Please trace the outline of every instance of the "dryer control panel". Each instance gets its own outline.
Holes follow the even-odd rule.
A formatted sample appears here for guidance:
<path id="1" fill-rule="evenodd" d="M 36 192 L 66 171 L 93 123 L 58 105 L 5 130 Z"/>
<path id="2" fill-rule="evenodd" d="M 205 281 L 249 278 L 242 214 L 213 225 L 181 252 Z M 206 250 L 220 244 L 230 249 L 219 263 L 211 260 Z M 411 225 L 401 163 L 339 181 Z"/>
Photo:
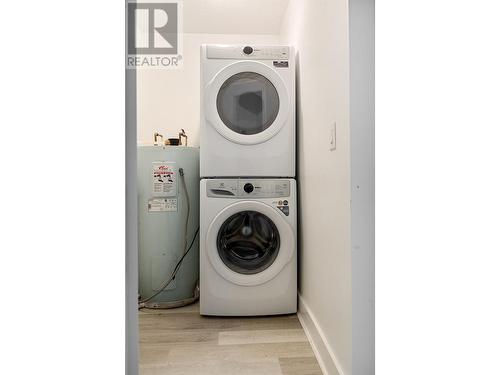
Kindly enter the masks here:
<path id="1" fill-rule="evenodd" d="M 271 198 L 286 197 L 290 196 L 290 181 L 286 180 L 238 179 L 226 179 L 222 180 L 207 180 L 207 197 L 230 198 L 242 199 L 247 198 Z"/>
<path id="2" fill-rule="evenodd" d="M 267 60 L 289 60 L 289 46 L 263 46 L 243 45 L 239 46 L 223 45 L 206 45 L 206 57 L 209 59 L 234 59 Z"/>

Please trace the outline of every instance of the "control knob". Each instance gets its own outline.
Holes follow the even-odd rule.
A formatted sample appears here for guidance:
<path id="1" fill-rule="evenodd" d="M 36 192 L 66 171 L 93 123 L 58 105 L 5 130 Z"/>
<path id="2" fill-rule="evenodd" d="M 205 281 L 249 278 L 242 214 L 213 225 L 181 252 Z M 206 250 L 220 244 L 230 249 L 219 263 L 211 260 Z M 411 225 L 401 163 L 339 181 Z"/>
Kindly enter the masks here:
<path id="1" fill-rule="evenodd" d="M 247 46 L 243 48 L 243 52 L 247 55 L 249 55 L 253 53 L 253 48 L 249 46 Z"/>
<path id="2" fill-rule="evenodd" d="M 254 186 L 250 183 L 246 183 L 243 188 L 246 193 L 250 193 L 254 190 Z"/>

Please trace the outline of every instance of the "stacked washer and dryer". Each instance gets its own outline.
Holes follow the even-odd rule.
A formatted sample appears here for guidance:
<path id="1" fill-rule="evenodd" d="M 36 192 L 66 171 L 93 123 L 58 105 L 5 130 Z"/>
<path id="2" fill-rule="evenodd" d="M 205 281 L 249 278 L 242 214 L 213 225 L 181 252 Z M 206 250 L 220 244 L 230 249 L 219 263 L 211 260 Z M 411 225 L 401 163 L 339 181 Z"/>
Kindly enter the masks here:
<path id="1" fill-rule="evenodd" d="M 286 314 L 297 311 L 297 252 L 296 245 L 297 209 L 295 170 L 295 57 L 293 48 L 288 46 L 247 46 L 203 45 L 201 49 L 200 211 L 200 311 L 202 315 L 236 316 Z"/>

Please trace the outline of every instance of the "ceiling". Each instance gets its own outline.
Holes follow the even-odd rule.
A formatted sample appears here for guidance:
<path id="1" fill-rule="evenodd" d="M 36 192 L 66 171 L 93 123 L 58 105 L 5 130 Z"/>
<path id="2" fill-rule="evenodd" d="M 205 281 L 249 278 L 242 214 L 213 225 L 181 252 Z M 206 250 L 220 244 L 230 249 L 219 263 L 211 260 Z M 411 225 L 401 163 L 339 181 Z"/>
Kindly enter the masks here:
<path id="1" fill-rule="evenodd" d="M 289 0 L 183 0 L 183 33 L 231 34 L 279 34 L 281 26 L 281 22 L 287 8 Z"/>

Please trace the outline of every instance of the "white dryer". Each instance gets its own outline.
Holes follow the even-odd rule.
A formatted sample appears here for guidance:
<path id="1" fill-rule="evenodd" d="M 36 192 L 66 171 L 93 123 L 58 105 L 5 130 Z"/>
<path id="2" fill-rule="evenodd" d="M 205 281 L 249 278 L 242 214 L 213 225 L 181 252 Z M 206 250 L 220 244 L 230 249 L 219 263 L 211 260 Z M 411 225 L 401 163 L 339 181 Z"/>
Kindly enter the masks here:
<path id="1" fill-rule="evenodd" d="M 297 262 L 296 239 L 296 185 L 294 179 L 203 179 L 200 184 L 200 210 L 201 214 L 200 235 L 200 311 L 202 315 L 239 316 L 266 315 L 295 313 L 297 309 Z"/>
<path id="2" fill-rule="evenodd" d="M 202 45 L 201 50 L 201 84 L 200 177 L 232 177 L 245 176 L 268 177 L 295 177 L 295 56 L 293 48 L 288 46 L 244 46 Z"/>

